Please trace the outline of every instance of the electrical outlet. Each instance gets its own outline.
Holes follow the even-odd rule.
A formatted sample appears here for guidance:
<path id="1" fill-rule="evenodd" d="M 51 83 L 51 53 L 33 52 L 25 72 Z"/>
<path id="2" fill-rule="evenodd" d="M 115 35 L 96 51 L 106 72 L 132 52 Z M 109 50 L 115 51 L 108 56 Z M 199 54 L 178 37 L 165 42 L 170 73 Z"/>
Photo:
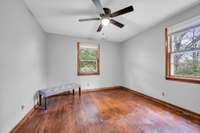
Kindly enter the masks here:
<path id="1" fill-rule="evenodd" d="M 21 105 L 21 109 L 22 111 L 25 107 L 25 105 Z"/>
<path id="2" fill-rule="evenodd" d="M 165 95 L 165 93 L 163 91 L 162 94 L 163 98 Z"/>

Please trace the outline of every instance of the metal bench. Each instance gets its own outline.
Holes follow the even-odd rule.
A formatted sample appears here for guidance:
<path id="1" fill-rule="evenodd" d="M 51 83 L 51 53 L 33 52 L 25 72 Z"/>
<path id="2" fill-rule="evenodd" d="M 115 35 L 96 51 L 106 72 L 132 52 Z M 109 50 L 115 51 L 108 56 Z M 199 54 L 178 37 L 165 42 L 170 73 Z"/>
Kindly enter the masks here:
<path id="1" fill-rule="evenodd" d="M 74 83 L 69 83 L 71 84 L 66 84 L 54 87 L 41 90 L 39 90 L 39 104 L 42 105 L 42 98 L 44 99 L 45 105 L 45 110 L 47 109 L 48 101 L 48 97 L 51 96 L 60 94 L 65 92 L 70 91 L 72 90 L 73 92 L 73 96 L 74 94 L 76 89 L 78 89 L 79 93 L 79 96 L 81 96 L 81 88 L 80 84 Z"/>

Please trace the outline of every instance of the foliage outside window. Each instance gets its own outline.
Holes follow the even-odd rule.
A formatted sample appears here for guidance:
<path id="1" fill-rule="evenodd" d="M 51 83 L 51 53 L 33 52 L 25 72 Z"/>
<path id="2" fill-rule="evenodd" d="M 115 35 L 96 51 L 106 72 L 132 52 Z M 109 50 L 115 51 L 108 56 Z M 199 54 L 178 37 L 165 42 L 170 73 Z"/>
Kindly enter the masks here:
<path id="1" fill-rule="evenodd" d="M 77 46 L 77 50 L 78 56 L 77 61 L 78 59 L 78 75 L 98 75 L 99 73 L 99 48 L 100 50 L 99 46 L 95 45 L 90 45 L 82 44 L 78 43 Z"/>
<path id="2" fill-rule="evenodd" d="M 183 81 L 187 81 L 191 82 L 200 83 L 200 25 L 193 25 L 192 27 L 180 30 L 169 34 L 166 29 L 166 77 L 167 79 L 171 79 Z"/>

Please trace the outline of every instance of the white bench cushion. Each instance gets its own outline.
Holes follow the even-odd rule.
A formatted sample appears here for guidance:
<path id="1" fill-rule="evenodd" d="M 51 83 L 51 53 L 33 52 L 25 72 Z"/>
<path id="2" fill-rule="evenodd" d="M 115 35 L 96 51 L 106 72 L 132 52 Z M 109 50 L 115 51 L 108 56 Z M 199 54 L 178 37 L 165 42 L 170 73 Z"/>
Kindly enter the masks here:
<path id="1" fill-rule="evenodd" d="M 74 83 L 69 83 L 71 84 L 66 84 L 59 86 L 54 87 L 41 90 L 39 90 L 39 94 L 40 94 L 45 97 L 46 97 L 59 94 L 67 91 L 78 89 L 81 87 L 80 84 Z"/>

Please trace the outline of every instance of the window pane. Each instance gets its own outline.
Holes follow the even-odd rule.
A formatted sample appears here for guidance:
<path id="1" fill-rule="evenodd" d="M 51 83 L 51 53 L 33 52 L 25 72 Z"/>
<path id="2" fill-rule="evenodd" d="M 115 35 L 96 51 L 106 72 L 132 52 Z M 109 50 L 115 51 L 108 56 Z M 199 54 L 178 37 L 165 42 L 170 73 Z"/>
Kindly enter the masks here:
<path id="1" fill-rule="evenodd" d="M 85 73 L 92 72 L 97 72 L 97 65 L 96 60 L 94 61 L 89 60 L 91 61 L 87 61 L 83 60 L 85 61 L 80 61 L 80 71 Z"/>
<path id="2" fill-rule="evenodd" d="M 98 75 L 100 73 L 99 70 L 99 58 L 98 60 L 99 56 L 99 46 L 95 45 L 77 45 L 78 47 L 78 64 L 79 62 L 78 67 L 78 75 Z"/>
<path id="3" fill-rule="evenodd" d="M 193 28 L 180 32 L 176 33 L 171 35 L 171 40 L 168 40 L 171 42 L 172 46 L 172 52 L 176 52 L 185 51 L 193 50 L 199 48 L 200 48 L 200 26 Z"/>
<path id="4" fill-rule="evenodd" d="M 196 76 L 200 76 L 200 51 L 196 51 L 198 52 L 188 52 L 177 54 L 172 54 L 171 57 L 172 57 L 171 60 L 171 75 L 187 76 L 191 77 Z"/>
<path id="5" fill-rule="evenodd" d="M 96 53 L 97 49 L 91 48 L 80 48 L 80 60 L 96 60 L 96 55 L 97 57 Z"/>

